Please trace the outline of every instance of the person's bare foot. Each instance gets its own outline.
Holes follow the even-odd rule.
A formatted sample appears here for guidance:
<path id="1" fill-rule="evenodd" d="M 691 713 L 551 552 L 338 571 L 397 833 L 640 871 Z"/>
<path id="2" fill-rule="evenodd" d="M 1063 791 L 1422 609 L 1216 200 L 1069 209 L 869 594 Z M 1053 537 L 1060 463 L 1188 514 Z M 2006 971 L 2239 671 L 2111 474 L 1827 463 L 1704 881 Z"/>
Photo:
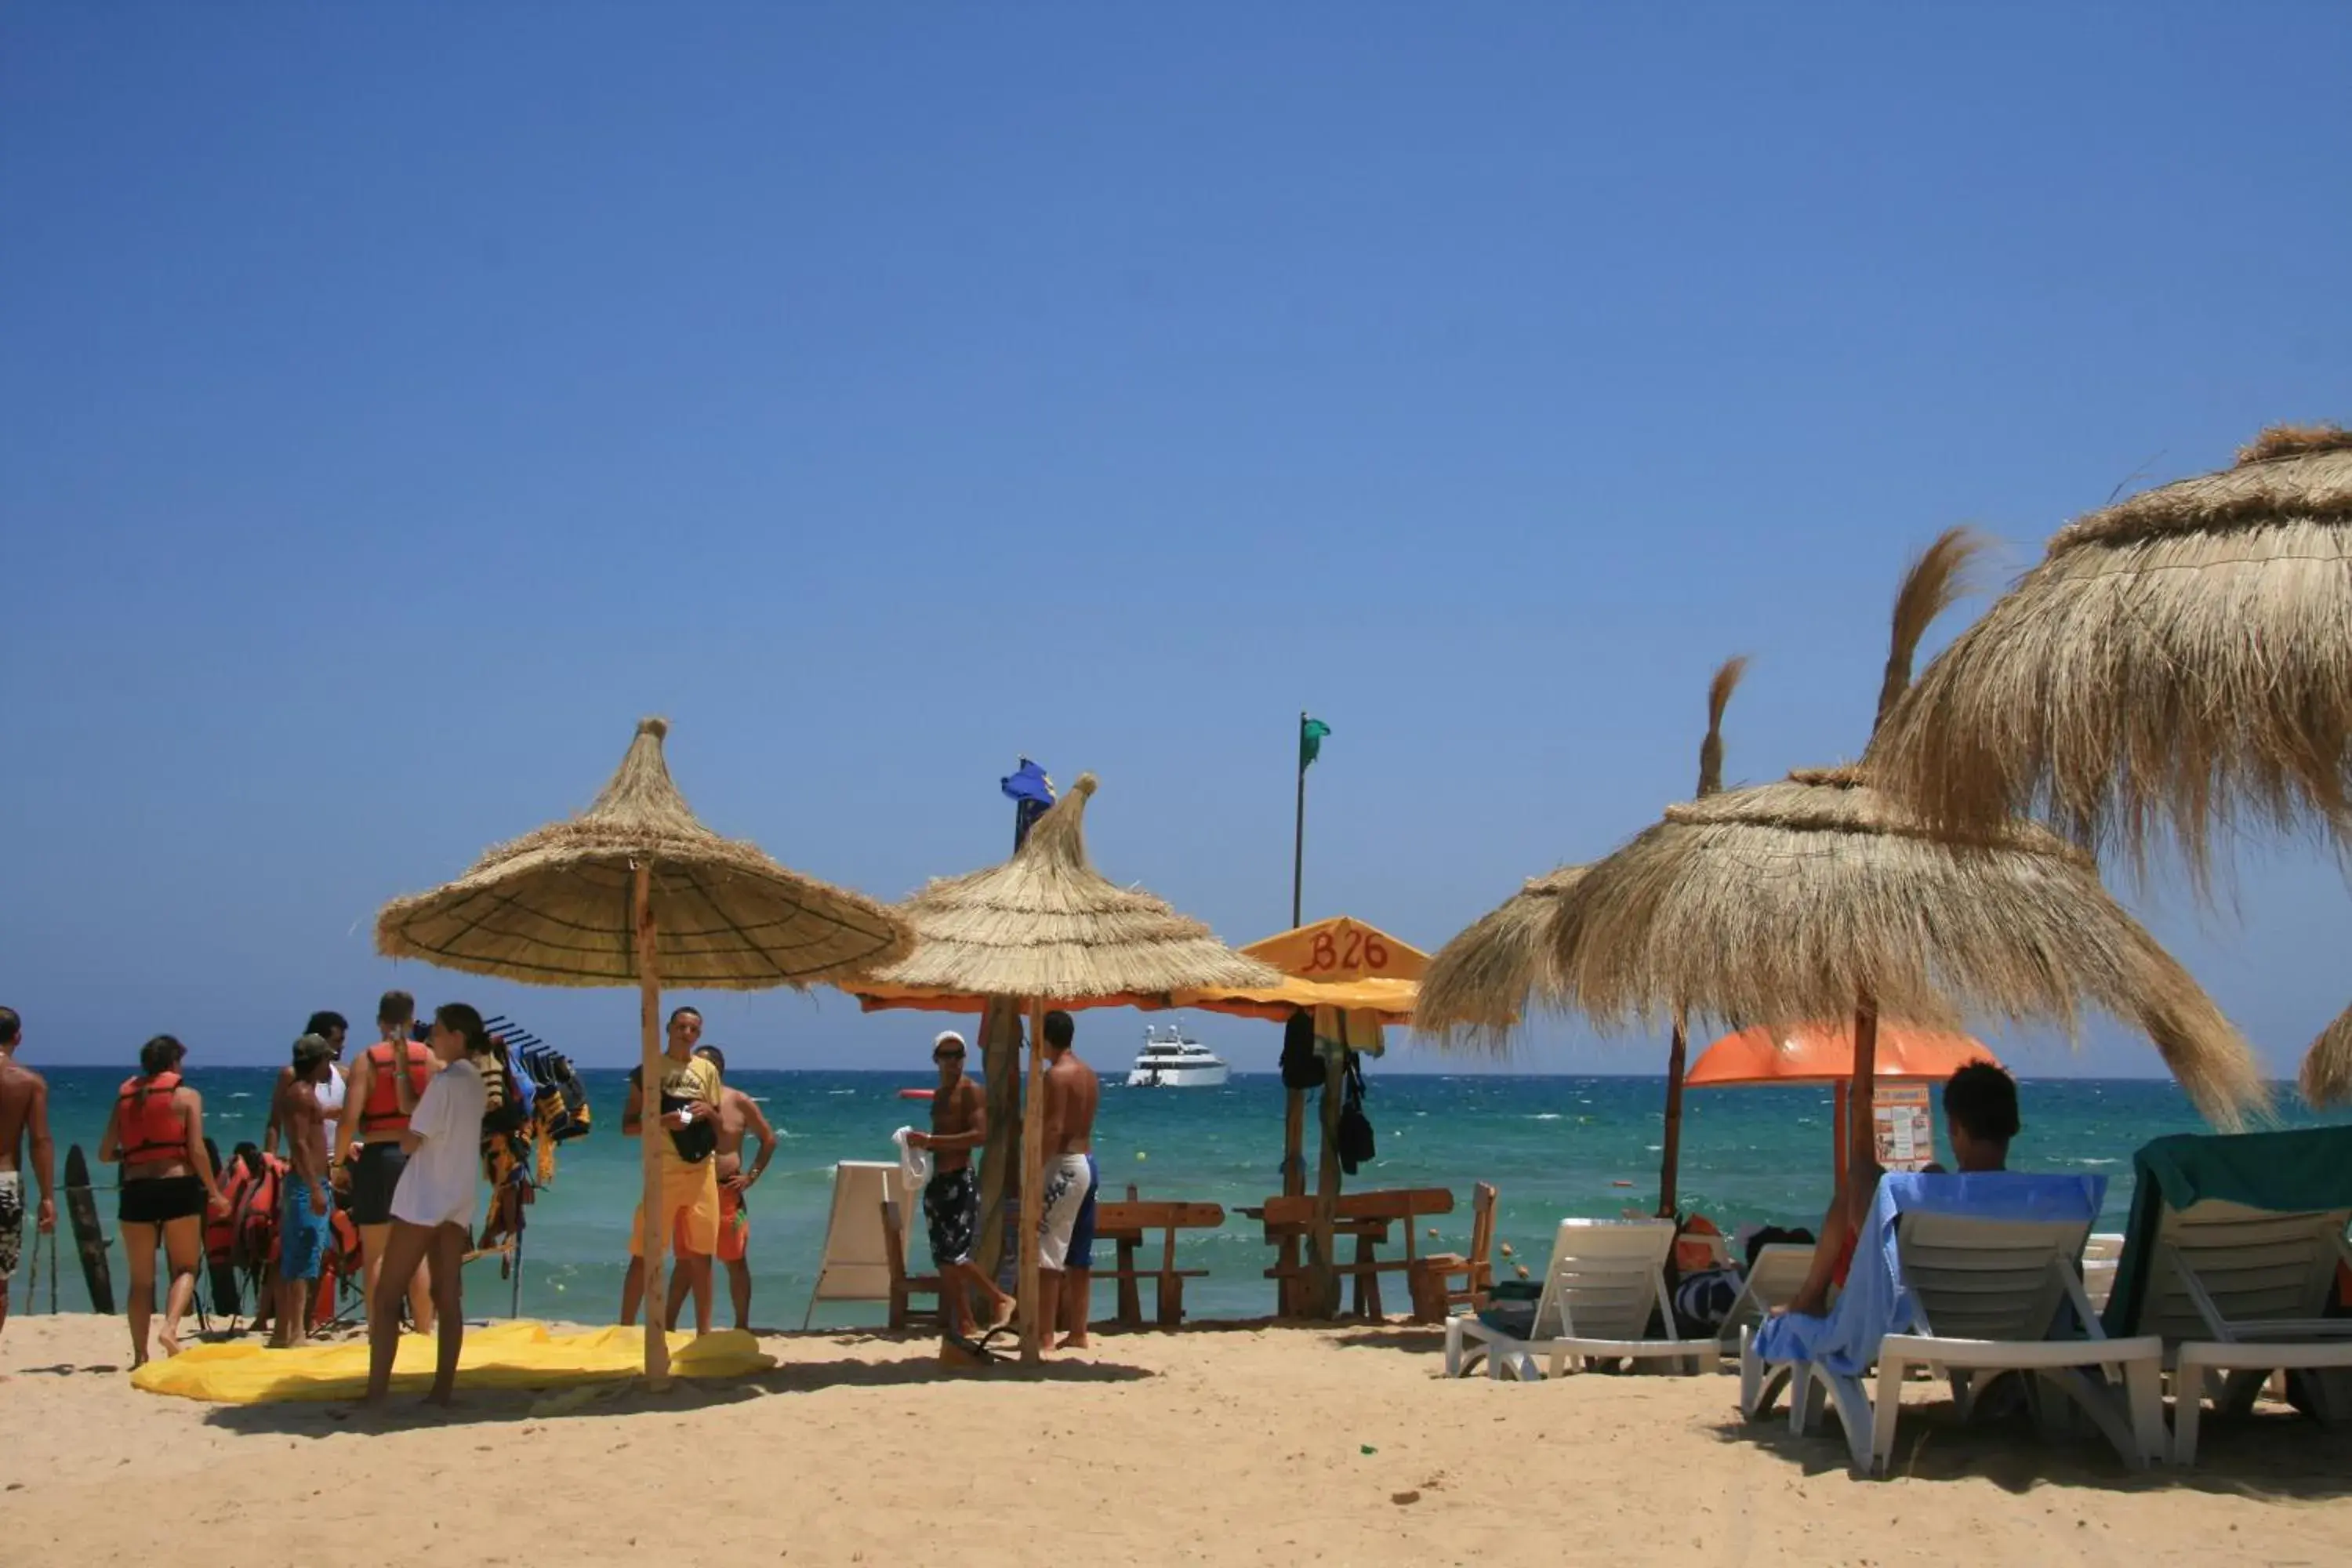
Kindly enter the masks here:
<path id="1" fill-rule="evenodd" d="M 1090 1341 L 1084 1336 L 1076 1334 L 1065 1335 L 1055 1348 L 1066 1351 L 1074 1350 L 1082 1351 L 1091 1349 Z"/>
<path id="2" fill-rule="evenodd" d="M 1002 1331 L 1012 1323 L 1018 1311 L 1018 1302 L 1016 1297 L 1005 1296 L 1001 1298 L 988 1331 L 992 1334 Z"/>
<path id="3" fill-rule="evenodd" d="M 448 1410 L 457 1408 L 457 1403 L 452 1391 L 435 1390 L 427 1393 L 420 1403 L 426 1406 Z"/>
<path id="4" fill-rule="evenodd" d="M 175 1357 L 180 1352 L 181 1347 L 177 1335 L 173 1331 L 167 1328 L 157 1330 L 157 1342 L 164 1358 Z"/>

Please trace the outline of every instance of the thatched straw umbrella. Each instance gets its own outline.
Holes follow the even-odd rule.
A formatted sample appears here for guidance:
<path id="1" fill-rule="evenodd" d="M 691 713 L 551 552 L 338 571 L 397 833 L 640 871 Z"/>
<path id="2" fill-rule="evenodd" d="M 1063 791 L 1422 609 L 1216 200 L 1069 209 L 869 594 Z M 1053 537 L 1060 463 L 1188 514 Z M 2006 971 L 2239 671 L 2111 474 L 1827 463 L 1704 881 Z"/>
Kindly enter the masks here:
<path id="1" fill-rule="evenodd" d="M 880 903 L 784 868 L 750 843 L 720 837 L 698 822 L 670 779 L 662 751 L 666 720 L 643 720 L 615 774 L 585 812 L 487 850 L 457 881 L 386 904 L 376 923 L 376 949 L 387 958 L 418 958 L 444 967 L 538 984 L 635 987 L 640 993 L 642 1074 L 649 1108 L 660 1081 L 659 992 L 664 980 L 684 987 L 752 990 L 835 979 L 905 955 L 912 941 L 908 924 Z M 661 1266 L 668 1235 L 661 1224 L 657 1129 L 649 1117 L 644 1138 L 646 1372 L 656 1387 L 667 1377 Z"/>
<path id="2" fill-rule="evenodd" d="M 1087 773 L 1034 826 L 1009 861 L 982 871 L 933 881 L 898 907 L 918 935 L 914 952 L 853 988 L 872 1003 L 973 1007 L 993 1000 L 1015 1000 L 1027 1007 L 1031 1049 L 1026 1111 L 1023 1119 L 1019 1293 L 1024 1361 L 1040 1359 L 1042 1328 L 1037 1234 L 1042 1207 L 1043 1015 L 1054 1005 L 1109 1004 L 1195 987 L 1274 985 L 1279 973 L 1225 947 L 1208 929 L 1145 890 L 1114 885 L 1094 869 L 1084 845 L 1084 812 L 1098 783 Z"/>
<path id="3" fill-rule="evenodd" d="M 1933 823 L 1981 828 L 2017 815 L 2038 816 L 2088 846 L 2113 844 L 2138 855 L 2153 836 L 2170 835 L 2195 871 L 2206 868 L 2212 829 L 2246 817 L 2281 826 L 2315 819 L 2344 827 L 2352 775 L 2352 432 L 2325 426 L 2266 431 L 2227 469 L 2158 487 L 2077 520 L 2052 539 L 2043 560 L 1934 662 L 1873 742 L 1867 760 L 1874 776 Z"/>
<path id="4" fill-rule="evenodd" d="M 1475 1040 L 1499 1054 L 1532 1002 L 1564 1010 L 1570 1000 L 1551 964 L 1555 916 L 1587 868 L 1570 865 L 1528 881 L 1519 892 L 1460 933 L 1440 951 L 1424 977 L 1416 1026 L 1445 1042 Z M 1671 1216 L 1676 1209 L 1679 1142 L 1687 1037 L 1684 1019 L 1677 1014 L 1671 1029 L 1658 1213 Z M 1702 742 L 1696 796 L 1703 799 L 1721 790 L 1724 752 L 1720 722 L 1748 662 L 1743 655 L 1725 661 L 1710 681 L 1707 728 Z"/>
<path id="5" fill-rule="evenodd" d="M 1950 844 L 1850 768 L 1797 773 L 1782 783 L 1737 790 L 1668 809 L 1664 820 L 1590 868 L 1561 904 L 1551 962 L 1574 1005 L 1604 1028 L 1672 1014 L 1704 1015 L 1734 1026 L 1792 1026 L 1851 1016 L 1855 1019 L 1854 1164 L 1870 1160 L 1876 1024 L 1881 1015 L 1927 1026 L 1954 1026 L 1969 1012 L 2075 1026 L 2084 999 L 2145 1029 L 2207 1118 L 2225 1127 L 2265 1097 L 2251 1052 L 2190 977 L 2101 887 L 2090 859 L 2047 831 L 2009 823 Z M 1919 634 L 1953 595 L 1973 544 L 1956 530 L 1916 563 L 1900 596 L 1882 710 L 1901 689 Z"/>
<path id="6" fill-rule="evenodd" d="M 2227 469 L 2156 488 L 2075 521 L 2052 539 L 2043 560 L 1933 664 L 1872 744 L 1872 773 L 1935 824 L 1979 826 L 2014 813 L 2038 815 L 2085 845 L 2118 847 L 2141 868 L 2151 839 L 2171 838 L 2200 889 L 2208 884 L 2212 832 L 2243 820 L 2282 829 L 2314 821 L 2352 837 L 2352 431 L 2321 426 L 2266 430 Z M 2315 1042 L 2303 1078 L 2306 1093 L 2352 1100 L 2352 1020 L 2340 1019 Z"/>

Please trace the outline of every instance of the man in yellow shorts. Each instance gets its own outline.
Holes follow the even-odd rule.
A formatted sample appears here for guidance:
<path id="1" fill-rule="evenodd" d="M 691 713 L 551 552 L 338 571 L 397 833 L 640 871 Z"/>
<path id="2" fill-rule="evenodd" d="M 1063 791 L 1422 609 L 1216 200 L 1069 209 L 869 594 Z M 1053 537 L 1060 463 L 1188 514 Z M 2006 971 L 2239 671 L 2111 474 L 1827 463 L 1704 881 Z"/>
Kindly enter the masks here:
<path id="1" fill-rule="evenodd" d="M 717 1065 L 695 1053 L 703 1024 L 698 1010 L 681 1005 L 669 1017 L 659 1092 L 657 1162 L 660 1172 L 660 1213 L 656 1219 L 676 1247 L 678 1277 L 693 1293 L 698 1333 L 710 1332 L 712 1314 L 712 1258 L 719 1241 L 720 1213 L 716 1154 L 723 1087 Z M 644 1291 L 643 1240 L 646 1217 L 641 1203 L 632 1229 L 632 1260 L 624 1286 L 621 1323 L 634 1324 Z M 625 1136 L 645 1136 L 643 1085 L 634 1073 L 621 1123 Z"/>

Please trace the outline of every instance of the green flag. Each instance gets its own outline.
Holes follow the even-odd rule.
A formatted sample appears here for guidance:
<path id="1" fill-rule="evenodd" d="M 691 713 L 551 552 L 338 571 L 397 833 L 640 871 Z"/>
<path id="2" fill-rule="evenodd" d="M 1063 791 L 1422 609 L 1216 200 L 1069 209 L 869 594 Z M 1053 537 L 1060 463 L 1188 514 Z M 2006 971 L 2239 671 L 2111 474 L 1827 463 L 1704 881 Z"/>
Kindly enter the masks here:
<path id="1" fill-rule="evenodd" d="M 1331 733 L 1330 726 L 1318 720 L 1302 716 L 1299 741 L 1299 766 L 1302 772 L 1318 759 L 1322 741 Z"/>

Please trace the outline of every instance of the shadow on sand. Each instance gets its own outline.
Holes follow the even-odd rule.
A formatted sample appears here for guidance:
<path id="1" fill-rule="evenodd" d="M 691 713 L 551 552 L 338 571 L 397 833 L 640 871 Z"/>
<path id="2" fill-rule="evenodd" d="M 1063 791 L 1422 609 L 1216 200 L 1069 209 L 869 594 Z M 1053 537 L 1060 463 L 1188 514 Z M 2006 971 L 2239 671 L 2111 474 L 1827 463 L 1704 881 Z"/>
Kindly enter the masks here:
<path id="1" fill-rule="evenodd" d="M 2044 1438 L 2025 1413 L 1962 1422 L 1951 1400 L 1905 1405 L 1888 1476 L 1920 1481 L 1989 1480 L 2007 1491 L 2021 1495 L 2040 1486 L 2086 1487 L 2127 1494 L 2186 1489 L 2264 1500 L 2321 1501 L 2352 1497 L 2352 1429 L 2333 1431 L 2281 1405 L 2266 1405 L 2248 1418 L 2206 1418 L 2196 1465 L 2184 1470 L 2163 1464 L 2140 1472 L 2130 1471 L 2109 1445 L 2095 1434 Z M 1799 1436 L 1789 1431 L 1784 1404 L 1766 1422 L 1747 1423 L 1734 1411 L 1713 1431 L 1720 1441 L 1756 1448 L 1814 1477 L 1849 1470 L 1847 1447 L 1832 1411 L 1813 1434 Z"/>
<path id="2" fill-rule="evenodd" d="M 761 1334 L 762 1346 L 779 1359 L 774 1368 L 733 1378 L 679 1379 L 665 1394 L 651 1394 L 632 1381 L 584 1384 L 554 1390 L 461 1388 L 455 1409 L 427 1407 L 415 1392 L 396 1393 L 381 1411 L 368 1411 L 350 1400 L 289 1401 L 208 1407 L 205 1424 L 239 1434 L 323 1437 L 341 1433 L 542 1423 L 580 1417 L 650 1414 L 678 1415 L 783 1394 L 806 1394 L 831 1388 L 880 1388 L 969 1382 L 1085 1384 L 1140 1382 L 1157 1374 L 1147 1369 L 1100 1359 L 1101 1348 L 1028 1368 L 1011 1356 L 980 1367 L 945 1365 L 931 1354 L 868 1359 L 856 1353 L 861 1348 L 928 1349 L 937 1342 L 929 1336 L 877 1331 L 823 1331 Z"/>

